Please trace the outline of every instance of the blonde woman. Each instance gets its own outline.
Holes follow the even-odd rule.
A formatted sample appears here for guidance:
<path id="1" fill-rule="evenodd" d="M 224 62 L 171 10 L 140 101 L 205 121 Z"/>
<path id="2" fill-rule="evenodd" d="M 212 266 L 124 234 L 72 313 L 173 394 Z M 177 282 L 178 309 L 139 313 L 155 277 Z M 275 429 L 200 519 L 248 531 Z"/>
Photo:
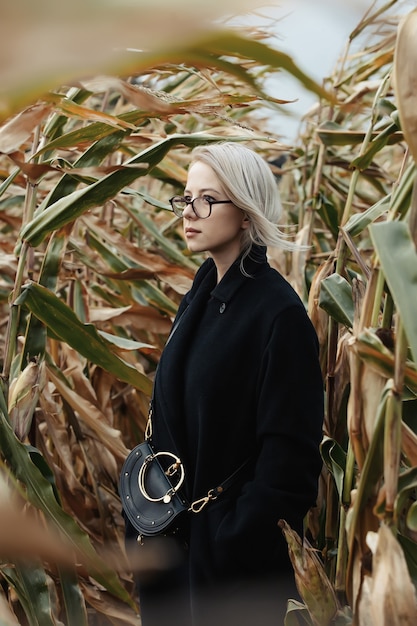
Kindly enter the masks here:
<path id="1" fill-rule="evenodd" d="M 174 331 L 160 359 L 154 386 L 152 442 L 158 450 L 170 450 L 181 458 L 185 468 L 185 496 L 192 503 L 230 476 L 235 476 L 228 487 L 198 513 L 185 514 L 175 535 L 183 558 L 176 569 L 139 583 L 143 626 L 171 626 L 282 625 L 288 598 L 296 595 L 287 546 L 277 522 L 284 518 L 299 534 L 303 534 L 303 518 L 315 502 L 321 463 L 319 444 L 322 438 L 323 386 L 319 364 L 317 338 L 302 301 L 281 274 L 267 264 L 266 246 L 292 247 L 277 227 L 282 210 L 276 181 L 267 163 L 255 152 L 240 144 L 225 142 L 196 148 L 192 153 L 186 187 L 182 195 L 170 199 L 174 213 L 182 217 L 185 239 L 191 253 L 207 252 L 208 258 L 197 272 L 192 287 L 180 304 Z"/>

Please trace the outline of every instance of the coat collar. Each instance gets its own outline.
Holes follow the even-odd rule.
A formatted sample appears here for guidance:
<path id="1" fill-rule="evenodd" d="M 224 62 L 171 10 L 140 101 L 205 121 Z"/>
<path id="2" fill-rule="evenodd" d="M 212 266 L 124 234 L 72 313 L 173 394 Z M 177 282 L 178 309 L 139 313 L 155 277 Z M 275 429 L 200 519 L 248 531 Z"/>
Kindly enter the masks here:
<path id="1" fill-rule="evenodd" d="M 258 245 L 253 245 L 249 254 L 243 261 L 243 267 L 247 275 L 243 274 L 241 268 L 242 255 L 241 254 L 228 270 L 220 282 L 215 286 L 210 295 L 222 302 L 227 303 L 232 299 L 234 295 L 238 290 L 247 280 L 251 280 L 259 271 L 267 265 L 266 247 Z"/>

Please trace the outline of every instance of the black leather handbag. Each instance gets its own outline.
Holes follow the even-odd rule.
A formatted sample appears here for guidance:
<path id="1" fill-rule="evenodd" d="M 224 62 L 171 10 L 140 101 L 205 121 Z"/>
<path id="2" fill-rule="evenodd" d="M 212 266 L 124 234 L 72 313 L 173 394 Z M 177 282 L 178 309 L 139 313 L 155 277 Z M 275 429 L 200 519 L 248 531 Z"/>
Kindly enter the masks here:
<path id="1" fill-rule="evenodd" d="M 131 451 L 125 461 L 121 471 L 119 489 L 124 512 L 132 525 L 138 533 L 138 541 L 142 542 L 143 537 L 148 537 L 173 533 L 179 521 L 179 516 L 187 512 L 192 513 L 199 513 L 211 501 L 215 500 L 235 483 L 242 471 L 251 462 L 252 456 L 248 459 L 222 483 L 216 487 L 208 491 L 206 495 L 189 504 L 181 493 L 181 489 L 185 476 L 185 471 L 180 459 L 174 454 L 170 452 L 155 452 L 150 440 L 146 440 Z"/>
<path id="2" fill-rule="evenodd" d="M 136 446 L 128 455 L 121 470 L 119 489 L 124 512 L 133 527 L 138 533 L 138 541 L 142 542 L 143 537 L 148 537 L 172 533 L 179 521 L 179 516 L 187 512 L 198 513 L 211 501 L 215 500 L 228 489 L 237 479 L 244 468 L 252 459 L 247 460 L 221 484 L 210 490 L 202 497 L 189 504 L 181 493 L 181 488 L 185 478 L 185 470 L 180 458 L 171 452 L 154 450 L 152 443 L 152 402 L 151 402 L 144 442 Z"/>
<path id="3" fill-rule="evenodd" d="M 151 439 L 152 435 L 152 418 L 154 397 L 152 394 L 144 442 L 136 446 L 128 455 L 121 470 L 119 489 L 124 512 L 133 527 L 138 533 L 138 541 L 141 542 L 143 537 L 149 537 L 174 532 L 179 516 L 187 512 L 198 513 L 211 501 L 215 500 L 233 484 L 243 469 L 252 459 L 247 460 L 221 484 L 210 490 L 202 497 L 189 504 L 183 496 L 180 490 L 185 478 L 185 470 L 180 458 L 173 453 L 154 450 Z M 178 326 L 187 308 L 175 323 L 167 342 L 168 343 Z"/>
<path id="4" fill-rule="evenodd" d="M 169 532 L 174 528 L 179 516 L 188 510 L 189 506 L 180 491 L 185 475 L 185 471 L 180 459 L 171 452 L 156 452 L 149 441 L 145 441 L 134 448 L 129 454 L 125 461 L 121 472 L 119 489 L 124 511 L 128 519 L 140 536 L 154 536 Z"/>

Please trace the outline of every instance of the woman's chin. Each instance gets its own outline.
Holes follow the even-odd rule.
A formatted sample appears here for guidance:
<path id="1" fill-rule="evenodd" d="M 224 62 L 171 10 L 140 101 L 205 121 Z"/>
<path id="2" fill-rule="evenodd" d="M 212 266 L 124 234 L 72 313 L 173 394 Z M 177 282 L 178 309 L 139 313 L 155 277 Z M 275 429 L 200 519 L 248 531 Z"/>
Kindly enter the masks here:
<path id="1" fill-rule="evenodd" d="M 201 246 L 200 246 L 195 242 L 191 241 L 187 241 L 187 247 L 189 251 L 193 253 L 197 253 L 204 252 L 205 250 L 205 248 Z"/>

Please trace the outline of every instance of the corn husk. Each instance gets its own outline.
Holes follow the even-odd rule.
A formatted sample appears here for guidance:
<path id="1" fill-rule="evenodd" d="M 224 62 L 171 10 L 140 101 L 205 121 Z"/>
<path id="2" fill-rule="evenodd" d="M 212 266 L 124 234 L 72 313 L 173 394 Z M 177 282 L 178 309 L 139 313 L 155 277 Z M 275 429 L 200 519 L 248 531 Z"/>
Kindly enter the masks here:
<path id="1" fill-rule="evenodd" d="M 8 408 L 10 421 L 18 438 L 22 440 L 26 437 L 29 431 L 34 413 L 44 381 L 44 365 L 34 361 L 29 363 L 16 379 L 13 380 L 10 387 L 9 402 Z"/>
<path id="2" fill-rule="evenodd" d="M 417 605 L 415 588 L 411 580 L 404 555 L 401 547 L 390 529 L 386 524 L 382 524 L 378 533 L 368 533 L 367 541 L 373 553 L 372 576 L 365 576 L 358 612 L 358 626 L 414 626 L 417 622 Z"/>
<path id="3" fill-rule="evenodd" d="M 296 585 L 301 597 L 307 608 L 314 626 L 325 626 L 329 625 L 338 612 L 339 608 L 334 590 L 316 553 L 306 539 L 303 543 L 298 535 L 283 519 L 279 523 L 288 545 L 290 559 L 294 570 Z"/>

